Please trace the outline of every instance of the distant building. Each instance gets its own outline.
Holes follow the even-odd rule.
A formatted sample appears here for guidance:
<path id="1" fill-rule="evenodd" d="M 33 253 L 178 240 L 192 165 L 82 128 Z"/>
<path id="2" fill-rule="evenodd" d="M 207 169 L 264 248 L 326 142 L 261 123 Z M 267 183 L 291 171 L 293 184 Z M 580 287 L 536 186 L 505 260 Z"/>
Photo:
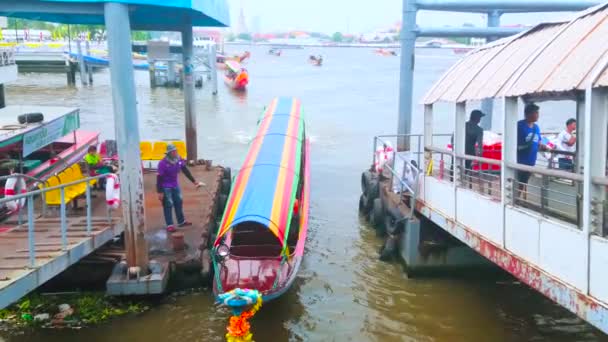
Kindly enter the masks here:
<path id="1" fill-rule="evenodd" d="M 238 34 L 249 33 L 249 31 L 246 24 L 246 21 L 243 8 L 241 6 L 239 17 L 238 19 L 235 33 L 238 35 Z"/>
<path id="2" fill-rule="evenodd" d="M 260 16 L 256 16 L 252 18 L 251 25 L 251 33 L 256 34 L 258 34 L 262 32 L 261 25 L 261 20 Z"/>

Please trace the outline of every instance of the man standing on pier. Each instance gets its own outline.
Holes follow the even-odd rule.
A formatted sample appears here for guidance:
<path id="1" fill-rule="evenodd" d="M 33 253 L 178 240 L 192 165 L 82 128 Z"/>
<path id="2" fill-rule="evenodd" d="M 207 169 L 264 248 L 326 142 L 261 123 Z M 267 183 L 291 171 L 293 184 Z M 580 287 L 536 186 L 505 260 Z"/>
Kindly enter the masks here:
<path id="1" fill-rule="evenodd" d="M 163 211 L 166 224 L 166 228 L 168 232 L 174 232 L 175 228 L 173 221 L 173 207 L 175 211 L 178 227 L 183 227 L 192 225 L 192 223 L 185 220 L 183 209 L 183 205 L 182 196 L 178 181 L 178 176 L 180 171 L 198 188 L 204 185 L 202 182 L 197 182 L 188 169 L 186 165 L 186 161 L 182 159 L 177 152 L 177 148 L 172 144 L 168 144 L 165 158 L 160 161 L 158 166 L 157 185 L 157 192 L 160 200 L 163 204 Z"/>
<path id="2" fill-rule="evenodd" d="M 475 156 L 481 157 L 483 150 L 483 129 L 479 125 L 481 118 L 485 116 L 483 112 L 479 110 L 473 110 L 470 114 L 470 119 L 466 122 L 465 127 L 465 154 Z M 465 171 L 472 171 L 472 160 L 465 160 Z"/>
<path id="3" fill-rule="evenodd" d="M 537 158 L 537 154 L 539 150 L 546 150 L 545 146 L 541 144 L 541 139 L 540 128 L 536 123 L 539 117 L 539 107 L 533 103 L 525 105 L 524 114 L 525 118 L 519 121 L 517 127 L 517 163 L 529 166 L 535 166 Z M 526 200 L 527 196 L 526 192 L 528 182 L 531 176 L 531 172 L 518 170 L 517 173 L 517 178 L 519 191 L 523 193 L 523 199 Z"/>

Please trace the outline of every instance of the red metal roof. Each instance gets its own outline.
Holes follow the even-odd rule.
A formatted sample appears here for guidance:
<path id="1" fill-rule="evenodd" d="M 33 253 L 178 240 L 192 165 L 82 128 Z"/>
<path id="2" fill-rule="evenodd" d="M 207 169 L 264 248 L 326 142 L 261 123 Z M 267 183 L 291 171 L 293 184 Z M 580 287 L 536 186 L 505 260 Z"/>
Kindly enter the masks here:
<path id="1" fill-rule="evenodd" d="M 582 12 L 570 21 L 544 23 L 518 35 L 500 40 L 473 51 L 453 66 L 444 75 L 426 94 L 422 102 L 427 105 L 439 101 L 458 102 L 488 98 L 529 95 L 560 95 L 576 90 L 584 90 L 590 83 L 596 68 L 604 66 L 604 60 L 608 55 L 608 3 Z M 605 68 L 592 87 L 608 86 L 608 72 Z"/>

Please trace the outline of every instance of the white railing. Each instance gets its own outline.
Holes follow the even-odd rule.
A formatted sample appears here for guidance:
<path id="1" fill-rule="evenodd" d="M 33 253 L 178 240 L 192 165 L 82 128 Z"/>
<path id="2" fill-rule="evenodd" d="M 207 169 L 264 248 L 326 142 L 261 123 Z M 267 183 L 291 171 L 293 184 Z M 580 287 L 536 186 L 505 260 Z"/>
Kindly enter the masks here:
<path id="1" fill-rule="evenodd" d="M 422 159 L 424 155 L 423 148 L 423 134 L 397 134 L 393 135 L 379 135 L 374 137 L 372 152 L 373 153 L 372 168 L 382 163 L 378 159 L 378 151 L 384 151 L 386 147 L 390 147 L 397 146 L 397 140 L 405 138 L 409 140 L 410 151 L 393 151 L 387 153 L 390 154 L 389 163 L 382 164 L 382 169 L 389 171 L 391 180 L 391 191 L 395 190 L 402 194 L 409 193 L 409 203 L 407 203 L 410 208 L 414 208 L 416 199 L 418 194 L 418 183 L 422 172 L 421 165 Z M 442 138 L 448 138 L 452 136 L 451 134 L 437 134 L 433 137 Z"/>
<path id="2" fill-rule="evenodd" d="M 34 200 L 35 196 L 40 196 L 44 199 L 45 194 L 51 191 L 59 190 L 61 199 L 59 207 L 60 211 L 60 233 L 62 250 L 66 251 L 68 249 L 67 228 L 67 211 L 66 188 L 80 184 L 84 182 L 86 185 L 85 199 L 86 197 L 86 233 L 89 237 L 92 233 L 92 215 L 91 188 L 91 181 L 108 177 L 109 173 L 101 175 L 90 177 L 52 187 L 45 187 L 42 189 L 28 192 L 9 197 L 0 199 L 0 205 L 14 201 L 18 201 L 22 199 L 26 199 L 28 234 L 28 246 L 29 266 L 34 269 L 36 264 L 35 243 L 35 233 Z M 108 209 L 107 214 L 108 223 L 111 223 L 112 218 L 110 209 Z M 11 175 L 6 178 L 17 177 L 23 177 L 26 175 Z"/>
<path id="3" fill-rule="evenodd" d="M 455 154 L 452 150 L 433 146 L 426 146 L 426 168 L 425 175 L 446 182 L 452 182 L 456 179 L 456 187 L 467 189 L 483 195 L 494 201 L 501 201 L 503 191 L 506 196 L 507 204 L 533 211 L 544 217 L 555 218 L 581 227 L 582 187 L 583 175 L 564 170 L 547 168 L 543 166 L 530 166 L 505 162 L 506 167 L 516 175 L 506 179 L 507 184 L 502 184 L 502 161 L 498 160 L 468 155 Z M 525 184 L 519 181 L 517 176 L 519 172 L 531 173 L 529 182 Z"/>

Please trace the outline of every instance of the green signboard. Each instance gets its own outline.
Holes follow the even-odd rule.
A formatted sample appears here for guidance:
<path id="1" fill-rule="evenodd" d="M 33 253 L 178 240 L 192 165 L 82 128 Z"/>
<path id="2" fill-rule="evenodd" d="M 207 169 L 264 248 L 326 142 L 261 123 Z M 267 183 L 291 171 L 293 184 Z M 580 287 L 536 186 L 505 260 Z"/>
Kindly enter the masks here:
<path id="1" fill-rule="evenodd" d="M 78 129 L 80 124 L 78 111 L 73 112 L 58 118 L 48 123 L 45 123 L 33 130 L 28 132 L 23 135 L 23 157 L 25 158 L 30 154 L 48 145 L 62 137 Z"/>

